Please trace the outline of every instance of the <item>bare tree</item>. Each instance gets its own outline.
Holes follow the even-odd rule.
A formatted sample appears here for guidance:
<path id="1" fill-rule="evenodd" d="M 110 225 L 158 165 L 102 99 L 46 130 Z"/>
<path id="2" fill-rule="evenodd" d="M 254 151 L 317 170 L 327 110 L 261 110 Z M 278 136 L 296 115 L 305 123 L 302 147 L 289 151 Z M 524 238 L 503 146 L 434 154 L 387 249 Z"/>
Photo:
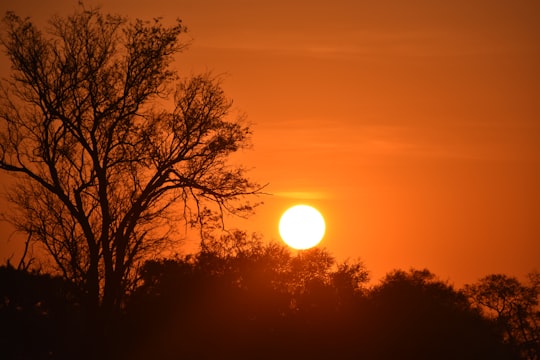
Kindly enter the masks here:
<path id="1" fill-rule="evenodd" d="M 11 78 L 2 80 L 0 106 L 0 169 L 16 175 L 17 184 L 8 197 L 18 210 L 10 217 L 18 229 L 31 235 L 31 241 L 43 245 L 62 274 L 86 294 L 93 308 L 108 312 L 118 308 L 142 258 L 159 249 L 168 240 L 165 231 L 172 218 L 171 206 L 178 203 L 187 220 L 202 222 L 212 205 L 220 216 L 225 212 L 242 213 L 250 208 L 244 196 L 258 193 L 261 188 L 246 178 L 242 168 L 228 164 L 229 155 L 249 144 L 250 130 L 240 117 L 230 115 L 231 104 L 217 81 L 207 74 L 180 80 L 170 66 L 173 56 L 186 47 L 180 36 L 186 31 L 180 20 L 173 26 L 165 26 L 161 20 L 130 22 L 123 17 L 104 14 L 98 9 L 82 9 L 67 17 L 53 17 L 46 32 L 42 32 L 29 20 L 8 12 L 4 18 L 4 35 L 1 42 L 12 65 Z"/>

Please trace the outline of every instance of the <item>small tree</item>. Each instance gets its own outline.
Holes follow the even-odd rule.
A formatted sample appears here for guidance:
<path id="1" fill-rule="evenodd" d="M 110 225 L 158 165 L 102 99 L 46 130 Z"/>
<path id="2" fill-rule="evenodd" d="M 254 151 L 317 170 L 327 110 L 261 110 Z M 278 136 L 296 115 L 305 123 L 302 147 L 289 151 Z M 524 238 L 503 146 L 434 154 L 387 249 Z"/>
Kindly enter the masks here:
<path id="1" fill-rule="evenodd" d="M 537 272 L 530 275 L 531 286 L 523 285 L 518 279 L 502 274 L 493 274 L 480 279 L 477 283 L 465 286 L 465 292 L 469 297 L 474 305 L 480 309 L 487 317 L 493 319 L 502 331 L 506 341 L 517 349 L 525 359 L 539 359 L 540 353 L 540 314 L 538 310 L 538 298 L 540 291 Z"/>
<path id="2" fill-rule="evenodd" d="M 395 270 L 387 274 L 380 283 L 372 288 L 367 295 L 368 300 L 363 321 L 370 324 L 370 340 L 366 345 L 368 352 L 373 351 L 381 358 L 464 359 L 515 359 L 514 355 L 492 329 L 490 322 L 480 316 L 479 312 L 471 306 L 466 296 L 447 282 L 439 280 L 429 269 L 412 269 L 409 271 Z"/>
<path id="3" fill-rule="evenodd" d="M 170 64 L 174 55 L 186 47 L 180 38 L 185 29 L 179 20 L 174 26 L 166 26 L 159 20 L 129 22 L 122 17 L 104 14 L 99 9 L 81 9 L 71 16 L 52 18 L 48 31 L 43 33 L 29 20 L 8 12 L 4 18 L 4 35 L 1 42 L 12 65 L 11 77 L 1 83 L 0 116 L 0 168 L 16 176 L 17 184 L 8 197 L 18 211 L 9 217 L 17 228 L 31 236 L 31 241 L 43 245 L 60 272 L 86 295 L 92 308 L 108 312 L 118 308 L 141 260 L 161 248 L 167 241 L 166 230 L 171 224 L 173 204 L 183 204 L 174 211 L 183 211 L 187 223 L 193 221 L 203 223 L 203 216 L 213 204 L 217 204 L 221 217 L 225 211 L 237 213 L 250 209 L 242 200 L 243 196 L 258 193 L 259 187 L 246 179 L 242 168 L 230 166 L 227 161 L 230 154 L 248 145 L 250 130 L 240 117 L 230 118 L 229 113 L 231 105 L 217 81 L 206 74 L 178 81 L 175 89 L 172 82 L 178 79 Z M 174 102 L 167 99 L 174 93 Z"/>

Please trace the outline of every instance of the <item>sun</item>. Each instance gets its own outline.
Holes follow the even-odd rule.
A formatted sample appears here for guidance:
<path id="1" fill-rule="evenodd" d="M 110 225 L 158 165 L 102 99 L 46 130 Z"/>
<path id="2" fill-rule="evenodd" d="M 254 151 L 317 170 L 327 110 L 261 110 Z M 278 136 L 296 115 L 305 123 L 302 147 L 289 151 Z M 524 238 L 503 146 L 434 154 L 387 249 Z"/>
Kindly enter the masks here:
<path id="1" fill-rule="evenodd" d="M 319 211 L 312 207 L 307 205 L 296 205 L 285 211 L 281 217 L 279 223 L 279 232 L 281 237 L 286 244 L 295 249 L 301 250 L 313 247 L 321 241 L 325 233 L 326 226 L 324 218 Z"/>

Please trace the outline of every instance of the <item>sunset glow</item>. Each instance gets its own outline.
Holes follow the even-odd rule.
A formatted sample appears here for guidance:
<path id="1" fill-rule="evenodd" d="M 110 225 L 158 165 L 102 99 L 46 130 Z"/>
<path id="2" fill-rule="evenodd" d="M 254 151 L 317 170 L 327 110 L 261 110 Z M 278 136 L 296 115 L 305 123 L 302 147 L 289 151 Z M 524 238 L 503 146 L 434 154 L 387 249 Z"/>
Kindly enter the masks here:
<path id="1" fill-rule="evenodd" d="M 540 359 L 540 0 L 469 0 L 441 1 L 314 0 L 282 1 L 92 0 L 74 1 L 4 0 L 0 3 L 0 258 L 0 359 L 311 359 Z"/>
<path id="2" fill-rule="evenodd" d="M 90 0 L 84 3 L 90 7 L 101 4 L 104 11 L 148 20 L 161 17 L 170 24 L 179 17 L 188 28 L 185 39 L 190 45 L 172 64 L 181 77 L 208 71 L 223 76 L 224 93 L 235 102 L 233 108 L 253 123 L 253 148 L 234 154 L 234 161 L 249 169 L 248 176 L 264 185 L 271 196 L 258 199 L 263 203 L 248 220 L 231 217 L 226 226 L 261 233 L 266 241 L 280 239 L 277 223 L 284 208 L 299 202 L 310 203 L 324 211 L 328 226 L 324 245 L 339 259 L 362 257 L 376 280 L 393 268 L 426 267 L 460 285 L 496 271 L 521 276 L 540 265 L 540 122 L 540 70 L 540 2 L 531 0 L 516 2 L 497 1 L 417 2 L 340 1 L 202 2 L 160 0 L 135 4 L 121 0 L 102 2 Z M 6 0 L 0 6 L 2 13 L 10 9 L 43 25 L 50 16 L 73 13 L 77 4 L 64 1 L 53 3 Z M 0 249 L 2 260 L 21 253 L 21 242 L 5 240 Z M 1 56 L 0 76 L 7 77 L 10 66 L 6 57 Z M 14 228 L 2 222 L 1 239 L 8 239 Z M 186 243 L 197 244 L 197 239 L 188 239 Z"/>

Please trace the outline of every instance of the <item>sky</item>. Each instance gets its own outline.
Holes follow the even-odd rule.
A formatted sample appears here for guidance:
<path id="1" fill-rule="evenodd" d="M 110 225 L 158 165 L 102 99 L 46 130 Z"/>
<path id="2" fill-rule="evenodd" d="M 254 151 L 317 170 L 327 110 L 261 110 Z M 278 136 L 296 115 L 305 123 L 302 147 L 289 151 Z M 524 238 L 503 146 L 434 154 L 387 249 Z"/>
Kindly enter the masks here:
<path id="1" fill-rule="evenodd" d="M 533 270 L 540 270 L 540 72 L 540 2 L 533 0 L 513 1 L 491 0 L 445 1 L 413 0 L 260 1 L 240 0 L 86 1 L 90 5 L 102 5 L 103 11 L 147 19 L 162 16 L 165 22 L 180 18 L 188 28 L 189 48 L 177 58 L 175 65 L 183 76 L 209 71 L 222 76 L 225 91 L 234 101 L 234 109 L 246 114 L 254 132 L 252 149 L 232 158 L 250 169 L 250 178 L 268 184 L 263 204 L 249 220 L 229 219 L 228 226 L 261 233 L 267 241 L 279 239 L 277 226 L 281 213 L 290 206 L 301 203 L 317 206 L 327 220 L 327 233 L 321 244 L 340 261 L 362 259 L 375 281 L 394 268 L 427 268 L 443 279 L 462 286 L 490 273 L 504 273 L 521 277 Z M 4 0 L 0 6 L 1 14 L 10 9 L 43 23 L 50 15 L 72 13 L 78 1 Z M 11 229 L 1 223 L 0 255 L 5 257 L 14 252 L 14 240 L 6 241 Z M 7 67 L 2 57 L 3 77 Z"/>

